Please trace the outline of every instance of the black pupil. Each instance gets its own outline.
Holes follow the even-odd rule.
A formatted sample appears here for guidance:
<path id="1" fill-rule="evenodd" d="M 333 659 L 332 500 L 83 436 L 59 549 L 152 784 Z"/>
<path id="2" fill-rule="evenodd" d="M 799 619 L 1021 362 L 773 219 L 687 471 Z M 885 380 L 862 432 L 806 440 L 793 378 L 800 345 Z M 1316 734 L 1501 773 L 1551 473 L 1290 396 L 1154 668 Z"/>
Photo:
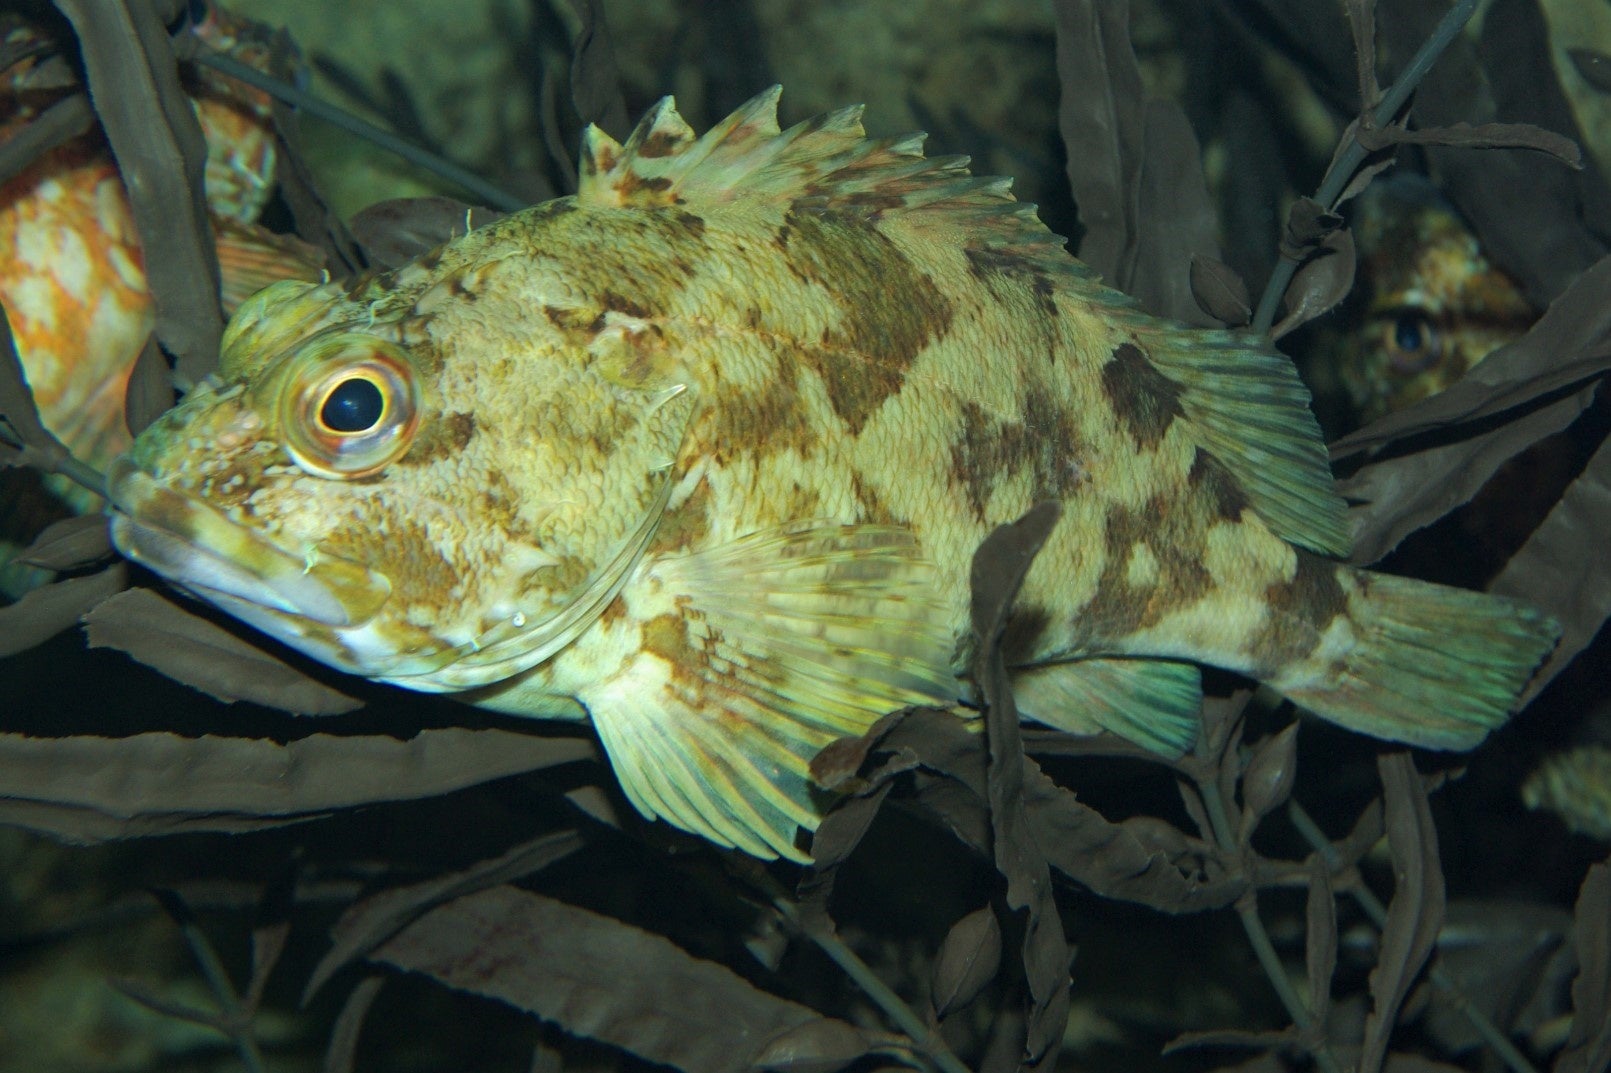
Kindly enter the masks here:
<path id="1" fill-rule="evenodd" d="M 1413 314 L 1405 314 L 1398 318 L 1394 327 L 1394 342 L 1398 349 L 1407 354 L 1412 354 L 1420 350 L 1425 344 L 1425 326 L 1421 317 Z"/>
<path id="2" fill-rule="evenodd" d="M 322 423 L 332 431 L 342 433 L 357 433 L 369 430 L 379 422 L 384 409 L 384 399 L 380 390 L 371 380 L 360 378 L 352 378 L 342 382 L 328 395 L 320 411 Z"/>

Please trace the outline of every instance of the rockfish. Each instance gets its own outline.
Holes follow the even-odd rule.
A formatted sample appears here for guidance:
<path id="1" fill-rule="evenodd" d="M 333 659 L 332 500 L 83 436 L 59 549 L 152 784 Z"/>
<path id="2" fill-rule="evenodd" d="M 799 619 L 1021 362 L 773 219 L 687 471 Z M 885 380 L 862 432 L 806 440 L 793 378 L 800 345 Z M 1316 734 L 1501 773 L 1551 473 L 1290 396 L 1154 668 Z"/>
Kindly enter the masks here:
<path id="1" fill-rule="evenodd" d="M 398 269 L 347 283 L 278 282 L 246 302 L 227 328 L 221 373 L 143 433 L 110 473 L 114 539 L 125 555 L 278 639 L 351 673 L 535 718 L 591 720 L 627 796 L 642 813 L 755 855 L 806 859 L 796 835 L 816 826 L 824 801 L 808 770 L 817 751 L 901 707 L 970 700 L 969 561 L 986 534 L 1044 499 L 1062 503 L 1062 519 L 1027 576 L 1005 643 L 1020 707 L 1037 721 L 1083 734 L 1106 729 L 1165 753 L 1188 749 L 1197 733 L 1200 663 L 1250 674 L 1324 718 L 1375 736 L 1438 748 L 1470 748 L 1501 723 L 1557 632 L 1553 622 L 1513 602 L 1342 566 L 1349 533 L 1306 394 L 1288 361 L 1255 338 L 1157 320 L 1099 282 L 998 178 L 971 177 L 964 158 L 924 158 L 920 136 L 867 140 L 854 107 L 779 130 L 773 89 L 698 138 L 665 98 L 621 145 L 594 128 L 585 135 L 579 190 L 469 233 Z"/>
<path id="2" fill-rule="evenodd" d="M 1356 233 L 1361 253 L 1360 280 L 1366 303 L 1361 330 L 1353 334 L 1340 363 L 1340 379 L 1362 424 L 1446 389 L 1497 348 L 1522 335 L 1537 318 L 1516 283 L 1489 261 L 1473 233 L 1428 183 L 1409 177 L 1391 177 L 1373 183 L 1358 199 Z"/>

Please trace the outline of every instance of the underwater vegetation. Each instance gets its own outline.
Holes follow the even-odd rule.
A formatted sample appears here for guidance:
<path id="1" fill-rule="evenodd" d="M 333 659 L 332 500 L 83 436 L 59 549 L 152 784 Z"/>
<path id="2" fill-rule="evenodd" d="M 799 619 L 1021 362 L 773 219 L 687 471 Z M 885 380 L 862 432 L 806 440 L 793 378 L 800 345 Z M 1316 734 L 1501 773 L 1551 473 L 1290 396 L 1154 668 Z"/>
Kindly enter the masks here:
<path id="1" fill-rule="evenodd" d="M 1516 714 L 1474 751 L 1423 751 L 1337 729 L 1233 673 L 1206 673 L 1179 750 L 1128 740 L 1179 707 L 1180 691 L 1093 693 L 1072 734 L 1018 719 L 1035 694 L 1014 684 L 1015 602 L 1058 548 L 1060 512 L 1031 496 L 969 537 L 955 601 L 975 706 L 905 706 L 794 758 L 814 785 L 805 862 L 760 861 L 675 827 L 743 843 L 730 814 L 702 825 L 664 789 L 659 824 L 642 818 L 645 780 L 623 791 L 612 749 L 585 725 L 526 721 L 345 676 L 180 594 L 113 552 L 105 516 L 77 492 L 20 556 L 51 577 L 0 608 L 0 1067 L 47 1069 L 521 1070 L 584 1066 L 729 1071 L 1112 1069 L 1603 1070 L 1611 1060 L 1611 860 L 1606 859 L 1608 700 L 1603 625 L 1611 608 L 1611 453 L 1600 386 L 1611 363 L 1611 205 L 1583 95 L 1605 94 L 1611 58 L 1580 39 L 1563 46 L 1533 0 L 1465 2 L 982 3 L 948 24 L 953 5 L 489 3 L 483 49 L 444 92 L 396 56 L 375 66 L 352 42 L 242 28 L 245 51 L 207 39 L 215 12 L 197 3 L 65 0 L 4 9 L 12 120 L 0 156 L 9 212 L 50 200 L 27 172 L 78 138 L 97 162 L 150 306 L 120 369 L 52 367 L 59 381 L 89 393 L 118 376 L 128 431 L 150 446 L 208 399 L 221 354 L 296 326 L 294 294 L 355 294 L 383 324 L 387 287 L 518 228 L 499 216 L 527 201 L 599 187 L 655 193 L 655 171 L 611 173 L 621 140 L 674 167 L 683 129 L 664 108 L 633 143 L 628 120 L 672 88 L 696 133 L 778 80 L 801 117 L 868 96 L 867 125 L 885 135 L 879 107 L 934 128 L 926 164 L 855 136 L 852 152 L 999 202 L 999 186 L 969 184 L 946 153 L 971 152 L 976 175 L 1017 170 L 1082 260 L 1151 315 L 1230 333 L 1238 354 L 1278 342 L 1332 399 L 1330 461 L 1347 502 L 1348 563 L 1506 597 L 1554 619 L 1561 637 L 1522 690 Z M 277 284 L 224 332 L 229 235 L 210 210 L 209 151 L 234 144 L 190 104 L 238 81 L 273 163 L 250 223 L 301 279 L 318 260 L 331 285 Z M 8 475 L 102 488 L 108 466 L 32 390 L 40 349 L 18 330 L 0 351 L 0 461 Z M 1416 260 L 1433 242 L 1375 235 L 1360 200 L 1372 183 L 1411 175 L 1466 239 L 1468 276 L 1505 279 L 1501 296 L 1435 307 Z M 1369 372 L 1421 342 L 1404 318 L 1482 343 L 1438 381 L 1401 393 Z M 307 97 L 311 86 L 415 142 L 407 189 L 381 191 L 370 128 Z M 1006 465 L 1054 457 L 1056 420 L 987 443 Z M 476 127 L 471 75 L 505 81 L 523 100 Z M 1046 287 L 995 248 L 994 287 L 1020 286 L 1032 316 Z M 291 454 L 358 473 L 392 449 L 348 458 L 306 439 Z M 1315 372 L 1325 330 L 1353 339 L 1354 366 Z M 1280 503 L 1295 478 L 1272 462 L 1249 511 Z M 652 356 L 603 358 L 619 388 L 654 372 Z M 328 419 L 367 433 L 361 392 Z M 350 198 L 376 188 L 375 205 L 331 208 L 325 175 Z M 365 357 L 367 383 L 390 390 L 384 347 Z M 1175 420 L 1161 403 L 1132 410 L 1134 428 Z M 463 107 L 461 140 L 433 109 L 444 97 Z M 1359 264 L 1382 299 L 1349 302 Z M 874 216 L 898 208 L 882 188 L 859 204 Z M 322 585 L 319 561 L 290 572 Z"/>

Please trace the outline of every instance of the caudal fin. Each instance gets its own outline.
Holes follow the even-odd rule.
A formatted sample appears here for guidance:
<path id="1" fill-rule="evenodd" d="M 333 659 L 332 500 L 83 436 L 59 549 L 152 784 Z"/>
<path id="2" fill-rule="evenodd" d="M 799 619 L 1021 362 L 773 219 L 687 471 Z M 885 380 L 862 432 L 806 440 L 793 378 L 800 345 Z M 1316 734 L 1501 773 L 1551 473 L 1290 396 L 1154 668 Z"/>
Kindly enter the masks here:
<path id="1" fill-rule="evenodd" d="M 1314 653 L 1267 679 L 1281 693 L 1329 721 L 1372 736 L 1423 747 L 1460 750 L 1472 748 L 1508 719 L 1531 675 L 1559 638 L 1559 625 L 1535 609 L 1500 597 L 1391 576 L 1339 568 L 1338 579 L 1347 593 L 1347 611 L 1328 625 Z"/>

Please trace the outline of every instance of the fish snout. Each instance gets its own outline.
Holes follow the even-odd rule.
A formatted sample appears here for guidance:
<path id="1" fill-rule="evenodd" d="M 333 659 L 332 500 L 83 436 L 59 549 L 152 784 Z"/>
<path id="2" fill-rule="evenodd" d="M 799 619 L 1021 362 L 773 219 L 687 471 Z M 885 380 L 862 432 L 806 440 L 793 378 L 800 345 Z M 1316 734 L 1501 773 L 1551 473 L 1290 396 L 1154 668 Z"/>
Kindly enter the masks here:
<path id="1" fill-rule="evenodd" d="M 253 528 L 236 521 L 201 500 L 173 487 L 143 470 L 126 455 L 114 461 L 108 477 L 112 541 L 126 558 L 150 569 L 197 596 L 238 614 L 234 601 L 334 627 L 357 627 L 374 617 L 391 595 L 388 578 L 358 562 L 315 552 L 296 555 Z"/>

